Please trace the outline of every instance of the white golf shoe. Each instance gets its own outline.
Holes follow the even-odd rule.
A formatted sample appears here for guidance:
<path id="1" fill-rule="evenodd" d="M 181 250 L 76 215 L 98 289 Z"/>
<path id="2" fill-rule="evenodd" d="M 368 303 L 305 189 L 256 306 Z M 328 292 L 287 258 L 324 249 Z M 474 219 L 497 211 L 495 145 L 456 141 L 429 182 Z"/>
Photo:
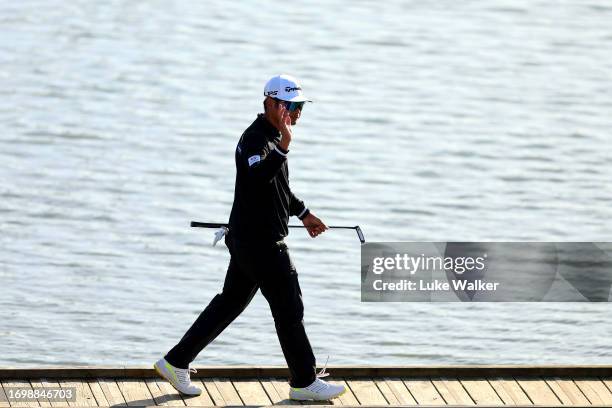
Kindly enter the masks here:
<path id="1" fill-rule="evenodd" d="M 154 364 L 155 371 L 165 379 L 178 391 L 186 395 L 192 395 L 196 396 L 201 394 L 202 390 L 191 383 L 190 376 L 190 372 L 197 373 L 196 369 L 192 368 L 184 369 L 178 368 L 173 366 L 164 359 L 166 358 L 162 358 Z"/>
<path id="2" fill-rule="evenodd" d="M 327 400 L 337 397 L 345 393 L 346 389 L 343 385 L 334 385 L 322 380 L 317 377 L 313 383 L 306 387 L 302 388 L 297 388 L 291 387 L 290 392 L 290 399 L 297 400 L 314 400 L 318 401 Z"/>

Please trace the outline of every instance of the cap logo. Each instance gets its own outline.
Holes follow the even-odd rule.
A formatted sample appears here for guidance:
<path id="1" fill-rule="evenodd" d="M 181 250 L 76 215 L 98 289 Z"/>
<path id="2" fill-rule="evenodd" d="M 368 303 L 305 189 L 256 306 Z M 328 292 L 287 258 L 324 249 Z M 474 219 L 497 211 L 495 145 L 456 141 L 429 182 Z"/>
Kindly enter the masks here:
<path id="1" fill-rule="evenodd" d="M 302 90 L 302 88 L 300 87 L 285 87 L 285 92 L 290 92 L 300 90 Z"/>
<path id="2" fill-rule="evenodd" d="M 268 91 L 264 94 L 267 96 L 273 95 L 277 95 L 278 91 L 276 90 L 272 90 L 274 91 Z"/>

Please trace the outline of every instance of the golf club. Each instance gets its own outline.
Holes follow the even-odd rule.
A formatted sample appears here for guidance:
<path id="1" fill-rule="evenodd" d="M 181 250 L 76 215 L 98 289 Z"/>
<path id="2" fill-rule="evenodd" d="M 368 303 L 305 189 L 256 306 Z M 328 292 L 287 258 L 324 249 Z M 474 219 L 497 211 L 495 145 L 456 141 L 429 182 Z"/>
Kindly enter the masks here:
<path id="1" fill-rule="evenodd" d="M 227 228 L 229 224 L 225 223 L 221 223 L 201 222 L 191 221 L 191 227 L 208 228 L 219 228 L 223 227 Z M 351 229 L 355 230 L 360 241 L 363 245 L 366 241 L 364 235 L 360 227 L 358 226 L 328 226 L 329 229 Z M 294 228 L 306 228 L 302 225 L 290 225 L 287 227 Z"/>

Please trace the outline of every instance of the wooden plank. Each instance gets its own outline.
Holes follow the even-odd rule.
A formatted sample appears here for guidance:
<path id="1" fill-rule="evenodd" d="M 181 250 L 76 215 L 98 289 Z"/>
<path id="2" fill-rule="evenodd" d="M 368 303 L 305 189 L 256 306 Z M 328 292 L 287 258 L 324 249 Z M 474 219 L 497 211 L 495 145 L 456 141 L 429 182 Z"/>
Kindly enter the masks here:
<path id="1" fill-rule="evenodd" d="M 396 405 L 400 404 L 399 400 L 393 392 L 389 386 L 384 379 L 373 379 L 374 383 L 385 399 L 389 405 Z"/>
<path id="2" fill-rule="evenodd" d="M 423 405 L 445 405 L 443 398 L 438 392 L 432 382 L 428 379 L 423 378 L 421 379 L 409 379 L 405 378 L 402 380 L 418 404 Z"/>
<path id="3" fill-rule="evenodd" d="M 269 379 L 262 379 L 260 382 L 266 393 L 268 397 L 274 405 L 299 405 L 299 402 L 295 401 L 289 399 L 289 392 L 288 394 L 289 387 L 287 383 L 283 381 L 279 381 L 274 378 Z M 279 388 L 278 390 L 273 382 L 279 382 Z"/>
<path id="4" fill-rule="evenodd" d="M 76 379 L 72 379 L 68 381 L 61 381 L 60 385 L 63 389 L 68 388 L 74 388 L 75 392 L 76 398 L 74 402 L 70 401 L 68 403 L 69 406 L 76 406 L 80 407 L 91 406 L 97 406 L 96 400 L 90 387 L 88 382 L 82 380 Z"/>
<path id="5" fill-rule="evenodd" d="M 38 384 L 41 386 L 66 389 L 67 388 L 73 388 L 75 393 L 75 401 L 78 401 L 81 395 L 87 391 L 81 390 L 75 385 L 65 385 L 66 382 L 73 381 L 79 381 L 72 379 L 60 379 L 59 381 L 55 381 L 48 379 L 41 379 Z M 50 401 L 50 406 L 56 407 L 65 406 L 75 405 L 75 402 L 68 402 L 69 399 L 63 398 L 59 401 Z M 91 403 L 85 403 L 85 401 L 80 401 L 82 402 L 81 406 L 86 406 Z M 95 398 L 93 404 L 95 407 Z M 88 386 L 88 391 L 90 391 L 89 388 Z"/>
<path id="6" fill-rule="evenodd" d="M 155 402 L 146 384 L 140 379 L 122 379 L 117 381 L 117 384 L 128 406 L 135 405 L 141 406 L 146 405 L 154 405 Z"/>
<path id="7" fill-rule="evenodd" d="M 532 405 L 531 401 L 517 382 L 511 378 L 490 378 L 489 382 L 503 402 L 507 405 Z"/>
<path id="8" fill-rule="evenodd" d="M 482 378 L 480 379 L 465 379 L 461 380 L 461 383 L 466 390 L 473 401 L 478 405 L 502 405 L 504 404 L 493 388 L 486 379 Z"/>
<path id="9" fill-rule="evenodd" d="M 612 365 L 550 365 L 544 366 L 522 365 L 463 365 L 441 366 L 374 366 L 352 365 L 350 366 L 328 366 L 327 370 L 333 372 L 335 377 L 378 377 L 424 378 L 429 377 L 463 378 L 488 377 L 538 377 L 542 376 L 551 377 L 597 377 L 608 378 L 612 377 Z M 149 365 L 145 367 L 102 367 L 98 366 L 82 367 L 51 367 L 29 368 L 7 367 L 0 369 L 0 379 L 21 379 L 44 378 L 50 379 L 67 378 L 151 378 L 156 376 L 155 371 Z M 289 374 L 286 366 L 208 366 L 196 367 L 199 371 L 191 378 L 263 378 L 270 377 L 287 378 Z"/>
<path id="10" fill-rule="evenodd" d="M 178 392 L 166 381 L 160 380 L 154 378 L 145 379 L 145 382 L 154 400 L 156 405 L 167 406 L 185 406 L 185 403 Z M 168 386 L 169 388 L 165 387 Z"/>
<path id="11" fill-rule="evenodd" d="M 276 378 L 272 378 L 269 382 L 274 388 L 277 393 L 280 397 L 283 405 L 301 405 L 300 401 L 291 400 L 289 396 L 290 387 L 288 382 L 284 379 Z"/>
<path id="12" fill-rule="evenodd" d="M 353 393 L 361 405 L 388 405 L 387 401 L 374 382 L 370 379 L 350 379 L 346 381 Z"/>
<path id="13" fill-rule="evenodd" d="M 475 405 L 475 403 L 459 381 L 457 379 L 445 378 L 433 378 L 432 382 L 437 390 L 444 400 L 447 405 Z"/>
<path id="14" fill-rule="evenodd" d="M 586 379 L 578 379 L 574 380 L 579 389 L 581 390 L 591 403 L 591 404 L 598 405 L 604 404 L 608 405 L 612 405 L 612 393 L 601 380 L 594 378 L 590 378 Z"/>
<path id="15" fill-rule="evenodd" d="M 147 386 L 154 400 L 155 405 L 164 406 L 168 406 L 167 399 L 168 399 L 163 392 L 162 392 L 154 379 L 145 379 L 145 383 Z"/>
<path id="16" fill-rule="evenodd" d="M 395 394 L 387 382 L 383 379 L 372 379 L 374 383 L 389 405 L 399 405 L 400 401 Z"/>
<path id="17" fill-rule="evenodd" d="M 398 404 L 403 405 L 416 405 L 417 402 L 412 395 L 402 380 L 399 378 L 384 377 L 382 380 L 386 385 L 386 387 L 382 388 L 379 387 L 389 402 L 391 400 L 383 390 L 389 390 L 393 395 Z"/>
<path id="18" fill-rule="evenodd" d="M 563 378 L 544 378 L 550 388 L 564 405 L 590 405 L 589 401 L 571 379 Z"/>
<path id="19" fill-rule="evenodd" d="M 108 379 L 101 378 L 97 380 L 102 390 L 107 401 L 109 406 L 114 405 L 127 405 L 125 400 L 118 385 L 114 379 Z"/>
<path id="20" fill-rule="evenodd" d="M 268 397 L 264 389 L 258 380 L 234 380 L 232 382 L 234 386 L 244 405 L 270 405 L 272 401 Z"/>
<path id="21" fill-rule="evenodd" d="M 215 405 L 205 386 L 199 379 L 192 378 L 192 383 L 201 389 L 202 393 L 198 396 L 191 396 L 181 395 L 181 396 L 186 406 L 208 406 Z M 158 380 L 158 384 L 160 385 L 160 388 L 165 389 L 168 394 L 173 394 L 179 395 L 177 391 L 167 382 L 162 380 Z"/>
<path id="22" fill-rule="evenodd" d="M 12 387 L 16 387 L 27 388 L 32 389 L 30 382 L 26 380 L 12 380 L 8 381 L 3 381 L 3 386 L 5 389 L 5 393 L 7 388 Z M 9 401 L 10 404 L 13 408 L 14 406 L 21 407 L 38 407 L 42 405 L 37 401 L 21 401 L 17 402 Z"/>
<path id="23" fill-rule="evenodd" d="M 559 405 L 562 404 L 544 380 L 540 379 L 520 378 L 516 378 L 517 382 L 532 402 L 536 405 Z"/>
<path id="24" fill-rule="evenodd" d="M 206 391 L 213 401 L 215 406 L 220 406 L 227 405 L 216 385 L 213 379 L 202 379 L 201 381 L 205 387 Z"/>
<path id="25" fill-rule="evenodd" d="M 98 406 L 108 406 L 112 405 L 112 404 L 108 402 L 100 385 L 97 380 L 88 380 L 89 385 Z"/>
<path id="26" fill-rule="evenodd" d="M 277 391 L 274 386 L 269 379 L 262 379 L 260 382 L 266 393 L 268 397 L 271 401 L 273 405 L 277 405 L 282 403 L 284 399 L 281 396 Z"/>
<path id="27" fill-rule="evenodd" d="M 238 394 L 229 378 L 223 378 L 221 379 L 214 379 L 214 383 L 217 389 L 225 401 L 225 405 L 244 405 Z"/>
<path id="28" fill-rule="evenodd" d="M 608 390 L 612 392 L 612 379 L 605 378 L 601 378 L 601 379 L 604 383 L 607 386 Z"/>
<path id="29" fill-rule="evenodd" d="M 0 407 L 8 407 L 10 406 L 10 402 L 9 404 L 8 399 L 4 391 L 4 389 L 2 385 L 2 382 L 0 382 Z"/>
<path id="30" fill-rule="evenodd" d="M 346 381 L 346 379 L 335 377 L 328 380 L 331 384 L 339 385 L 343 385 L 345 388 L 345 393 L 341 395 L 337 398 L 331 401 L 335 405 L 342 405 L 355 406 L 360 404 L 358 400 Z"/>
<path id="31" fill-rule="evenodd" d="M 29 381 L 33 388 L 39 388 L 48 387 L 61 388 L 59 383 L 51 381 L 44 379 L 40 379 L 36 380 Z M 38 401 L 41 406 L 45 407 L 60 406 L 64 406 L 69 405 L 65 399 L 58 401 L 57 400 L 51 401 L 47 398 L 39 398 Z"/>

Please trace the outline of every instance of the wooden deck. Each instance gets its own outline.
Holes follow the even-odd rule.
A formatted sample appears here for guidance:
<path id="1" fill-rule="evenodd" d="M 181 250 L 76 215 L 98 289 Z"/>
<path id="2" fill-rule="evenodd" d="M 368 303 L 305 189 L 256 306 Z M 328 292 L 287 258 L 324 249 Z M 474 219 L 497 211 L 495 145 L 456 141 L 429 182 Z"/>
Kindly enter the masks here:
<path id="1" fill-rule="evenodd" d="M 458 366 L 436 367 L 398 367 L 340 366 L 326 369 L 333 375 L 328 380 L 346 385 L 349 390 L 340 398 L 316 405 L 373 406 L 413 406 L 417 405 L 440 406 L 500 406 L 612 406 L 612 366 Z M 133 367 L 113 368 L 93 367 L 20 369 L 0 368 L 0 397 L 8 387 L 76 387 L 78 399 L 74 402 L 52 402 L 41 400 L 18 404 L 0 400 L 0 407 L 21 406 L 228 406 L 306 405 L 288 399 L 287 369 L 280 367 L 200 367 L 197 374 L 193 375 L 194 382 L 205 391 L 199 397 L 185 397 L 180 395 L 166 382 L 157 376 L 153 369 Z"/>

